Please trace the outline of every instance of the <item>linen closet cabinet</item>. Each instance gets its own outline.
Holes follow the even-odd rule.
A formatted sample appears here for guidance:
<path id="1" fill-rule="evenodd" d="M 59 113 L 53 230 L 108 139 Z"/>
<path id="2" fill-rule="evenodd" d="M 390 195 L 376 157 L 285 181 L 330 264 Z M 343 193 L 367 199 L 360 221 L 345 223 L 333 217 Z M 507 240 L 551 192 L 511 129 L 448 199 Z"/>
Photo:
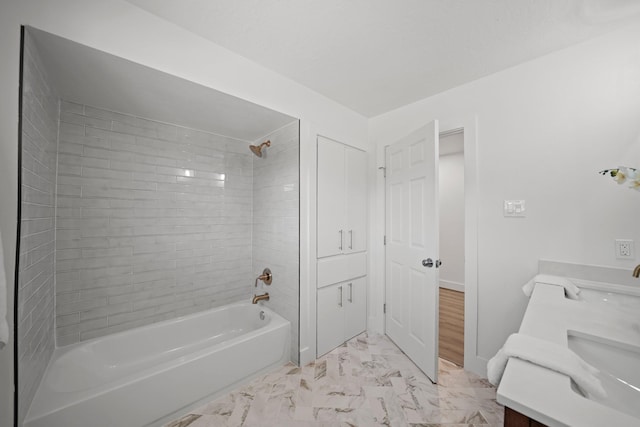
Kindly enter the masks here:
<path id="1" fill-rule="evenodd" d="M 366 277 L 367 225 L 367 154 L 363 151 L 319 136 L 317 144 L 317 273 L 317 356 L 324 354 L 366 329 L 367 285 Z"/>

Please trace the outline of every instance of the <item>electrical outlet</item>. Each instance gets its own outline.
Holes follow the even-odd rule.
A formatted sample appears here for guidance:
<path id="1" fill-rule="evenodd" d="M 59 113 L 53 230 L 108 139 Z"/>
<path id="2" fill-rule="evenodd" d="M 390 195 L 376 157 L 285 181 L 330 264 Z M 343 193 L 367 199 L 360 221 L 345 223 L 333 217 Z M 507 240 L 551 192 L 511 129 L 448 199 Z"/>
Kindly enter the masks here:
<path id="1" fill-rule="evenodd" d="M 623 239 L 615 239 L 615 252 L 616 258 L 621 259 L 635 259 L 634 248 L 634 244 L 633 240 Z"/>

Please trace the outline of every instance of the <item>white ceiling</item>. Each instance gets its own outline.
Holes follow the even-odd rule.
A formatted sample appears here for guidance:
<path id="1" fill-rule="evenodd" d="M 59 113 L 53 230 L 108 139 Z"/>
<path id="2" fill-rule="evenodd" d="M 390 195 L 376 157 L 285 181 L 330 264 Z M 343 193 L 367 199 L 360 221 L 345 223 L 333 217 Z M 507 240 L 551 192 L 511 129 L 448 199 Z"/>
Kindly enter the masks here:
<path id="1" fill-rule="evenodd" d="M 238 98 L 74 42 L 34 28 L 28 27 L 27 32 L 36 42 L 42 62 L 58 96 L 65 100 L 146 118 L 193 128 L 252 142 L 295 120 L 294 118 Z"/>
<path id="2" fill-rule="evenodd" d="M 635 0 L 274 0 L 127 0 L 127 1 L 286 76 L 366 116 L 371 117 L 540 56 L 605 33 L 640 18 L 640 1 Z"/>

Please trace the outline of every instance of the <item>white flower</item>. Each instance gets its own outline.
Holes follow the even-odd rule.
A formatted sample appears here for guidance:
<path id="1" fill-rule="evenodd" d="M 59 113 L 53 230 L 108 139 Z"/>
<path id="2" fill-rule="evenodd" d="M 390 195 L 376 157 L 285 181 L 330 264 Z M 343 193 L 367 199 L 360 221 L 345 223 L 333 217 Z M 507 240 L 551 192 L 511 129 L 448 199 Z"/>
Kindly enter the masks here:
<path id="1" fill-rule="evenodd" d="M 618 184 L 622 184 L 627 181 L 628 173 L 628 168 L 624 167 L 619 167 L 614 177 L 613 178 Z"/>
<path id="2" fill-rule="evenodd" d="M 605 176 L 610 175 L 616 183 L 622 184 L 628 181 L 629 183 L 629 188 L 640 191 L 640 170 L 634 168 L 628 167 L 620 166 L 616 169 L 606 169 L 599 172 L 601 175 Z"/>

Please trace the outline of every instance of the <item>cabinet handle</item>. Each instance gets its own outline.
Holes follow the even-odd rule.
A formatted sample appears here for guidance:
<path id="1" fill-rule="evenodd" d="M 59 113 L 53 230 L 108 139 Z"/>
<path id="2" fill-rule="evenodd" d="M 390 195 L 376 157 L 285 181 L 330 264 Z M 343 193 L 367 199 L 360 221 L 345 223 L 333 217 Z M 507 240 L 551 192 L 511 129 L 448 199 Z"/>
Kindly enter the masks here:
<path id="1" fill-rule="evenodd" d="M 349 249 L 353 249 L 353 230 L 349 230 L 350 238 L 350 240 Z"/>
<path id="2" fill-rule="evenodd" d="M 342 299 L 343 297 L 343 287 L 341 286 L 339 286 L 339 296 L 338 305 L 339 307 L 343 307 Z"/>
<path id="3" fill-rule="evenodd" d="M 351 303 L 353 303 L 353 284 L 351 283 L 349 283 L 349 297 L 348 301 Z"/>
<path id="4" fill-rule="evenodd" d="M 343 230 L 341 230 L 343 229 L 339 230 L 340 237 L 340 241 L 339 250 L 343 251 Z"/>

